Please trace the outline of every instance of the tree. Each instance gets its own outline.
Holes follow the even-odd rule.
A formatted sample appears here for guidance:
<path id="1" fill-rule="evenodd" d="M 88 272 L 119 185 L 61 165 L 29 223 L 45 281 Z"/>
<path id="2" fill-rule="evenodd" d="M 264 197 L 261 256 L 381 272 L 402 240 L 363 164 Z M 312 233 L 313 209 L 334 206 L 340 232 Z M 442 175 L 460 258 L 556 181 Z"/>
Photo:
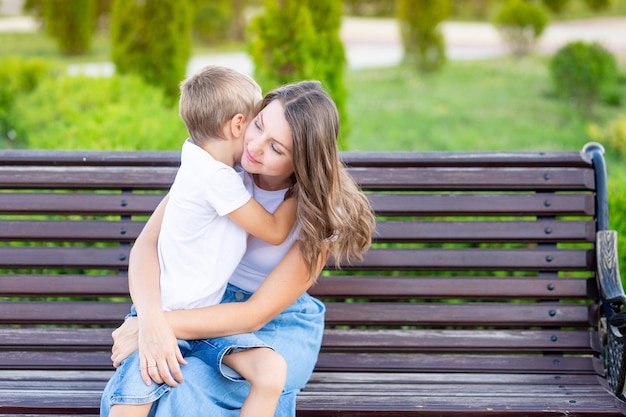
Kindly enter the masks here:
<path id="1" fill-rule="evenodd" d="M 150 84 L 162 87 L 167 96 L 175 100 L 179 94 L 179 83 L 185 78 L 187 65 L 191 52 L 191 30 L 192 24 L 191 7 L 188 0 L 115 0 L 112 7 L 111 18 L 112 60 L 120 74 L 131 73 L 137 74 Z"/>
<path id="2" fill-rule="evenodd" d="M 342 122 L 342 132 L 339 145 L 341 149 L 345 149 L 345 139 L 347 131 L 347 120 L 345 101 L 346 94 L 343 75 L 346 61 L 344 48 L 339 35 L 341 24 L 341 2 L 330 0 L 266 0 L 264 13 L 257 15 L 250 24 L 251 39 L 249 49 L 255 68 L 255 78 L 265 91 L 281 84 L 306 79 L 319 79 L 337 105 Z"/>
<path id="3" fill-rule="evenodd" d="M 451 9 L 450 0 L 397 0 L 397 14 L 400 25 L 404 49 L 404 61 L 415 64 L 421 71 L 427 72 L 437 70 L 443 66 L 447 60 L 444 37 L 438 25 L 447 18 Z"/>
<path id="4" fill-rule="evenodd" d="M 97 12 L 97 0 L 45 0 L 43 4 L 43 17 L 47 31 L 56 41 L 62 53 L 69 55 L 78 55 L 83 54 L 88 51 L 91 44 L 92 37 L 96 26 Z"/>

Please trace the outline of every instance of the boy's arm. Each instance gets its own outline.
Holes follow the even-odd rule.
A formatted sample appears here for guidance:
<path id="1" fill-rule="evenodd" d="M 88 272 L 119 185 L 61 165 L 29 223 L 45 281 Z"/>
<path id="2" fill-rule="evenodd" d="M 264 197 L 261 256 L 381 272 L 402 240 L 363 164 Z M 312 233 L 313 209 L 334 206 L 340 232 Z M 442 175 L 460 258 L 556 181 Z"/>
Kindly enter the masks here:
<path id="1" fill-rule="evenodd" d="M 258 201 L 253 198 L 236 210 L 228 214 L 229 218 L 239 225 L 250 234 L 270 244 L 277 245 L 282 243 L 287 237 L 295 224 L 296 218 L 296 209 L 297 203 L 295 197 L 290 197 L 282 202 L 273 214 L 269 213 Z"/>

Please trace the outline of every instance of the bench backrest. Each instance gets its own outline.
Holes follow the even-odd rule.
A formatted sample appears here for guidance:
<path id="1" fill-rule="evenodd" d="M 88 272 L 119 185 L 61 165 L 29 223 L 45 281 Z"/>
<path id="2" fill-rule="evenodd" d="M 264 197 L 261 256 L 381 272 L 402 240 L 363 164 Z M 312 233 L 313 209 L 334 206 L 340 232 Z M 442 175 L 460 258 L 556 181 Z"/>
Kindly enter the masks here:
<path id="1" fill-rule="evenodd" d="M 602 373 L 594 358 L 599 354 L 594 242 L 597 226 L 595 176 L 590 156 L 584 152 L 451 153 L 353 152 L 341 156 L 371 201 L 378 217 L 376 241 L 362 262 L 346 265 L 338 272 L 330 264 L 311 292 L 327 304 L 327 328 L 317 370 L 459 372 Z M 0 369 L 110 369 L 110 329 L 118 325 L 128 311 L 127 263 L 130 246 L 175 176 L 179 160 L 178 152 L 110 152 L 2 151 L 0 159 Z"/>

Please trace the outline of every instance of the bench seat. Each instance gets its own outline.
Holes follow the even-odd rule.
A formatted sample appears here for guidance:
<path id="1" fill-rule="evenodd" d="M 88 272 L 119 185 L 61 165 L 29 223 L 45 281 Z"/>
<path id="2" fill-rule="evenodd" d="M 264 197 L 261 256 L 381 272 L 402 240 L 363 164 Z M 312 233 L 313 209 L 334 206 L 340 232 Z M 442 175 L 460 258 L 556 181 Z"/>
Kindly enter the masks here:
<path id="1" fill-rule="evenodd" d="M 331 261 L 310 293 L 324 301 L 328 309 L 322 350 L 313 376 L 297 399 L 298 417 L 372 416 L 626 416 L 624 397 L 624 340 L 618 323 L 625 300 L 617 262 L 617 234 L 608 227 L 606 172 L 601 145 L 591 143 L 581 151 L 519 152 L 344 152 L 341 157 L 370 200 L 378 217 L 374 244 L 362 260 L 335 269 Z M 98 414 L 101 391 L 113 372 L 110 357 L 111 331 L 120 324 L 130 307 L 127 278 L 129 250 L 147 219 L 173 181 L 179 162 L 179 152 L 2 150 L 0 160 L 0 416 L 90 416 Z"/>

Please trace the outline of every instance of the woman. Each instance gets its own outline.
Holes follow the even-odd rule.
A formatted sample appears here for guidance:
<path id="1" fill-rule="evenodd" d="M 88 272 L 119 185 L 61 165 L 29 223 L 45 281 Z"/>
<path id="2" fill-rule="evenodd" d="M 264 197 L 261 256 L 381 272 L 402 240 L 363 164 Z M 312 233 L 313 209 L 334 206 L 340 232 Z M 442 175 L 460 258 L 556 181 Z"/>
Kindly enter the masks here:
<path id="1" fill-rule="evenodd" d="M 331 254 L 337 263 L 344 259 L 358 259 L 369 246 L 374 229 L 374 217 L 367 199 L 341 166 L 336 145 L 339 123 L 336 106 L 318 82 L 306 81 L 280 87 L 267 94 L 262 103 L 262 109 L 245 132 L 242 166 L 254 178 L 254 195 L 269 211 L 273 211 L 288 193 L 295 193 L 298 204 L 297 225 L 283 245 L 272 246 L 251 238 L 242 261 L 230 280 L 222 304 L 199 309 L 163 313 L 159 306 L 158 269 L 156 243 L 165 201 L 160 204 L 133 247 L 129 275 L 131 294 L 140 314 L 137 319 L 128 319 L 114 334 L 113 360 L 116 365 L 138 347 L 142 358 L 142 372 L 147 372 L 154 381 L 174 386 L 184 378 L 185 382 L 161 397 L 156 406 L 156 415 L 236 415 L 247 394 L 248 384 L 231 381 L 220 372 L 191 357 L 181 371 L 179 363 L 185 363 L 177 348 L 176 339 L 198 339 L 252 332 L 282 354 L 288 365 L 288 379 L 275 415 L 295 416 L 295 395 L 307 383 L 317 359 L 322 337 L 324 306 L 306 293 Z M 147 369 L 147 363 L 158 365 Z"/>

